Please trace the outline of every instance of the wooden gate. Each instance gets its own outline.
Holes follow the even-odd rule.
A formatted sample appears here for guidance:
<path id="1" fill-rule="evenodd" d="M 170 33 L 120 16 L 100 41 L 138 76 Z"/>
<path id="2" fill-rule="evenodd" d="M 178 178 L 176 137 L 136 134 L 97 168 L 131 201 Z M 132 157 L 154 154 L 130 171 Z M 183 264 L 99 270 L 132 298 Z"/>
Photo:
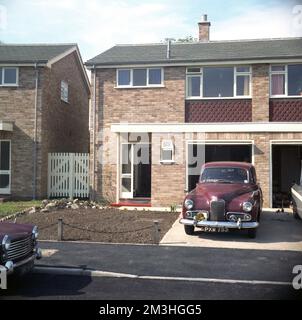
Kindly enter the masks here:
<path id="1" fill-rule="evenodd" d="M 83 198 L 89 198 L 89 154 L 85 153 L 48 153 L 48 197 L 67 197 L 72 198 L 76 197 Z"/>

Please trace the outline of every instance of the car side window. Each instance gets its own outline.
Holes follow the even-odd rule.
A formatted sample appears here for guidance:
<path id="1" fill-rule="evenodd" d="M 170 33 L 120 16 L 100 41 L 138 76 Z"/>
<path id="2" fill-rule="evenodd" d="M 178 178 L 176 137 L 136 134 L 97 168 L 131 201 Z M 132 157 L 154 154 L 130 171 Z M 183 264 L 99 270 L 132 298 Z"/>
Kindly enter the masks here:
<path id="1" fill-rule="evenodd" d="M 250 181 L 252 183 L 256 184 L 257 182 L 255 169 L 253 166 L 250 171 L 251 176 Z"/>

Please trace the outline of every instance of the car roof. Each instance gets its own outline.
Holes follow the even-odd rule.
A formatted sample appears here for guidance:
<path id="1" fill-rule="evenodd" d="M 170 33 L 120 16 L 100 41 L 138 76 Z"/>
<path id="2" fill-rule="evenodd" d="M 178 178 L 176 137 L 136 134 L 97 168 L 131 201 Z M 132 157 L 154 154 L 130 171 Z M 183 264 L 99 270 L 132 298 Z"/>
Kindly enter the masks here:
<path id="1" fill-rule="evenodd" d="M 226 161 L 218 161 L 216 162 L 208 162 L 203 165 L 204 168 L 215 167 L 236 167 L 243 168 L 248 170 L 249 169 L 254 166 L 250 163 L 244 162 Z"/>

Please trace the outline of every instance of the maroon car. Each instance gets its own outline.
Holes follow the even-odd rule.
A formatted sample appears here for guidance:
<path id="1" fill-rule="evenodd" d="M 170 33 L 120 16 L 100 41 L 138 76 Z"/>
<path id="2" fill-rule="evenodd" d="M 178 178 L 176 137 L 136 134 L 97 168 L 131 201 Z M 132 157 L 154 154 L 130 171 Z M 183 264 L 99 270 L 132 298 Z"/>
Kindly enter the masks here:
<path id="1" fill-rule="evenodd" d="M 251 163 L 235 162 L 209 162 L 202 166 L 200 177 L 195 189 L 188 193 L 183 203 L 182 216 L 180 223 L 184 224 L 185 233 L 192 235 L 196 226 L 203 231 L 210 232 L 226 232 L 232 229 L 246 229 L 250 238 L 255 238 L 257 229 L 259 224 L 263 201 L 261 189 L 257 182 L 255 167 Z"/>
<path id="2" fill-rule="evenodd" d="M 21 274 L 25 273 L 29 271 L 33 268 L 35 259 L 39 259 L 42 257 L 41 253 L 41 249 L 39 249 L 37 244 L 38 232 L 38 228 L 32 225 L 12 223 L 0 222 L 0 265 L 6 268 L 8 274 L 16 273 L 17 274 Z"/>

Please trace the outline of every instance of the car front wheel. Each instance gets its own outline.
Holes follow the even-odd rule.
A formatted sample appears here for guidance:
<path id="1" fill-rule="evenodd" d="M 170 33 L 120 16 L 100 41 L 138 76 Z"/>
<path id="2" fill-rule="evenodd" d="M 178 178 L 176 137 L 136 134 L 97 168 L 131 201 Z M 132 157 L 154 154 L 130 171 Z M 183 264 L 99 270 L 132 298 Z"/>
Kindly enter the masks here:
<path id="1" fill-rule="evenodd" d="M 255 228 L 253 229 L 249 229 L 248 232 L 248 237 L 253 239 L 256 238 L 257 233 L 257 229 Z"/>
<path id="2" fill-rule="evenodd" d="M 186 234 L 189 235 L 193 235 L 194 233 L 194 228 L 195 230 L 194 226 L 188 225 L 184 225 L 184 229 Z"/>

